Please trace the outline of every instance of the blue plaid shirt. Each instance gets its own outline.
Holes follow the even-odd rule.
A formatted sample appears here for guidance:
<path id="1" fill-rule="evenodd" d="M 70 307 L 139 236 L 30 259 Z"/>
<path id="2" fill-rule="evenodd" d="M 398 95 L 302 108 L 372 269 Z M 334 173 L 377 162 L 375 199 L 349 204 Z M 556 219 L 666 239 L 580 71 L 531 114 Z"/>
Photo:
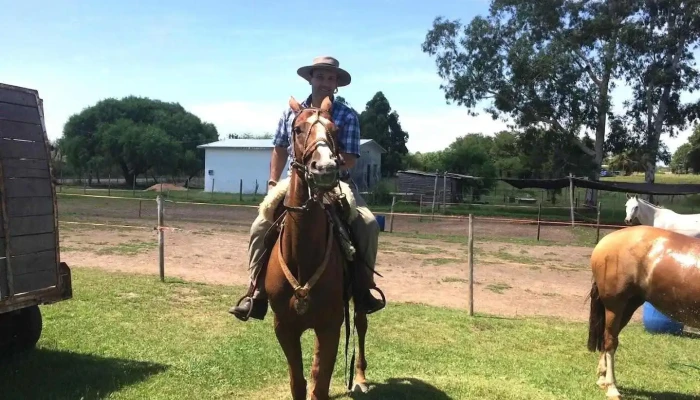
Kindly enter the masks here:
<path id="1" fill-rule="evenodd" d="M 343 103 L 334 101 L 332 104 L 331 113 L 334 123 L 338 129 L 338 144 L 340 152 L 353 154 L 360 158 L 360 129 L 358 117 L 352 109 Z M 294 115 L 291 107 L 285 110 L 278 123 L 273 142 L 274 146 L 286 147 L 290 156 L 289 161 L 291 165 L 292 147 L 290 141 L 291 131 Z M 311 103 L 311 95 L 307 99 L 300 103 L 302 107 L 308 107 Z M 341 172 L 341 178 L 346 179 L 349 175 L 349 171 L 346 170 Z"/>

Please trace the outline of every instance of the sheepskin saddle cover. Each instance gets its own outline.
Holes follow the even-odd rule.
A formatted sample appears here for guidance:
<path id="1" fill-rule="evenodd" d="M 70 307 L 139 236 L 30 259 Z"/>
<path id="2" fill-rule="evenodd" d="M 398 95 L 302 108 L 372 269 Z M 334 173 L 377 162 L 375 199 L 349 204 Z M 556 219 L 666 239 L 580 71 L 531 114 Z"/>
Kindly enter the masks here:
<path id="1" fill-rule="evenodd" d="M 289 188 L 290 182 L 290 176 L 279 181 L 276 186 L 272 187 L 259 206 L 259 214 L 267 221 L 271 223 L 275 223 L 275 212 L 280 203 L 284 198 Z M 334 197 L 338 195 L 342 192 L 345 196 L 350 206 L 350 211 L 348 217 L 348 223 L 354 220 L 358 214 L 356 201 L 348 183 L 339 180 L 339 186 L 336 187 L 330 195 L 330 197 Z"/>

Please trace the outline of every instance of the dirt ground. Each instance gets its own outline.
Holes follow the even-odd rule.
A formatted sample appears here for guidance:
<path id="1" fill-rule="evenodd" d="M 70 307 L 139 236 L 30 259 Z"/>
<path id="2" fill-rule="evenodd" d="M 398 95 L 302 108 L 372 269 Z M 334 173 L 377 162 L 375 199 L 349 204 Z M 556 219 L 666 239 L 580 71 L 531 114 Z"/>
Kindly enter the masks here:
<path id="1" fill-rule="evenodd" d="M 587 321 L 588 303 L 586 297 L 590 288 L 591 279 L 587 263 L 591 248 L 566 244 L 575 242 L 575 234 L 566 226 L 542 227 L 541 239 L 560 242 L 552 246 L 506 243 L 513 238 L 535 238 L 537 226 L 512 223 L 494 223 L 485 220 L 475 224 L 474 312 L 511 316 L 553 316 L 580 321 Z M 382 233 L 376 269 L 384 277 L 377 277 L 376 282 L 386 295 L 388 302 L 410 302 L 466 309 L 468 304 L 467 220 L 431 221 L 397 217 L 393 226 L 394 234 Z M 138 200 L 115 206 L 112 199 L 99 204 L 67 202 L 60 206 L 62 259 L 75 268 L 83 267 L 134 273 L 158 274 L 158 256 L 154 201 L 143 201 L 139 219 Z M 165 263 L 166 276 L 207 283 L 230 285 L 248 285 L 247 257 L 248 230 L 257 209 L 199 205 L 166 204 L 165 224 L 179 229 L 166 232 Z M 119 227 L 98 227 L 73 223 L 80 221 L 139 226 L 135 228 Z M 413 234 L 449 234 L 452 240 L 417 237 Z M 231 292 L 231 305 L 244 293 Z"/>

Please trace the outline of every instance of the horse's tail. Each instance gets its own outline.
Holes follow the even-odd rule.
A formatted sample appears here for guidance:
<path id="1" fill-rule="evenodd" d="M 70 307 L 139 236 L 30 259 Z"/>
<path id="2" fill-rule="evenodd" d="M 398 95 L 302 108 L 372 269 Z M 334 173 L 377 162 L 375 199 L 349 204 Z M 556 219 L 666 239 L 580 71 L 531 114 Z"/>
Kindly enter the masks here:
<path id="1" fill-rule="evenodd" d="M 601 299 L 600 299 L 598 287 L 594 280 L 591 287 L 590 296 L 589 332 L 588 339 L 588 350 L 592 352 L 598 351 L 602 351 L 603 347 L 603 340 L 605 325 L 605 308 Z"/>

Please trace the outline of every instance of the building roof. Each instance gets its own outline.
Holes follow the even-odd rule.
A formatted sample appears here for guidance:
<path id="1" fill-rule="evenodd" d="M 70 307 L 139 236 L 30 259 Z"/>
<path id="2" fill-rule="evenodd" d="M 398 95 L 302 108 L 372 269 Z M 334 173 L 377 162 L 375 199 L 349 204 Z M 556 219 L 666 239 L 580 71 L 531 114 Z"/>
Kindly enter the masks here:
<path id="1" fill-rule="evenodd" d="M 468 175 L 447 172 L 439 173 L 435 173 L 416 170 L 402 170 L 397 172 L 399 174 L 416 175 L 429 177 L 433 178 L 437 176 L 440 177 L 446 176 L 444 177 L 464 180 L 479 180 L 483 178 L 479 177 L 476 177 Z"/>
<path id="2" fill-rule="evenodd" d="M 197 146 L 197 148 L 227 148 L 250 149 L 272 149 L 273 147 L 272 138 L 268 139 L 227 139 L 229 138 Z M 383 152 L 386 151 L 377 143 L 372 139 L 361 139 L 361 146 L 371 142 Z"/>

